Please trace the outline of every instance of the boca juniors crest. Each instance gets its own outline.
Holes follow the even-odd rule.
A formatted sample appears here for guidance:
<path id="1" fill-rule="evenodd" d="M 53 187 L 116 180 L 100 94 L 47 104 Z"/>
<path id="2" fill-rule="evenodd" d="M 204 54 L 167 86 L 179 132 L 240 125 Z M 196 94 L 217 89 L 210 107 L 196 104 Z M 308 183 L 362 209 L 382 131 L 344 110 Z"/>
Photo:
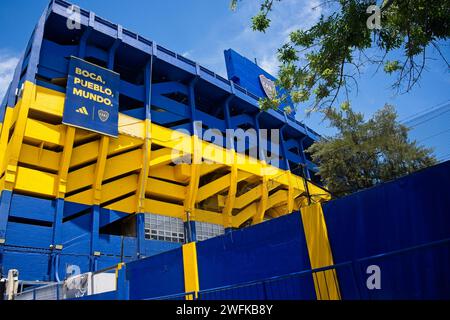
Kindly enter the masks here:
<path id="1" fill-rule="evenodd" d="M 273 81 L 269 79 L 265 76 L 261 74 L 259 77 L 260 81 L 261 84 L 264 92 L 268 98 L 273 99 L 276 97 L 276 87 L 274 81 Z"/>

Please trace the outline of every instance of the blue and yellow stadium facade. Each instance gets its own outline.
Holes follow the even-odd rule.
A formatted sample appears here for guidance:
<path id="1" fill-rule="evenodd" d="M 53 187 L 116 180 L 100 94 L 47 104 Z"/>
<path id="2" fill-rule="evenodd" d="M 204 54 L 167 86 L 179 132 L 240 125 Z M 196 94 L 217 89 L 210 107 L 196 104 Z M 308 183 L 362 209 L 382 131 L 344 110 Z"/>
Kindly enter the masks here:
<path id="1" fill-rule="evenodd" d="M 176 243 L 146 240 L 144 234 L 145 212 L 182 219 L 185 223 L 186 241 L 196 241 L 195 222 L 202 222 L 220 225 L 228 231 L 294 212 L 310 203 L 322 202 L 330 199 L 328 192 L 313 181 L 316 168 L 304 151 L 318 138 L 317 133 L 279 111 L 259 112 L 258 103 L 259 97 L 231 81 L 128 30 L 81 9 L 80 28 L 70 29 L 66 26 L 70 4 L 63 1 L 52 1 L 38 22 L 1 106 L 0 163 L 0 240 L 3 272 L 14 267 L 20 269 L 23 279 L 55 281 L 64 274 L 64 266 L 77 263 L 83 272 L 151 255 L 181 245 Z M 115 138 L 63 124 L 62 119 L 64 111 L 69 59 L 72 55 L 120 74 L 118 136 Z M 202 140 L 202 132 L 213 127 L 224 133 L 228 129 L 281 129 L 280 158 L 276 167 L 260 159 L 249 159 L 249 155 Z M 173 151 L 202 157 L 202 163 L 174 164 Z M 200 121 L 204 126 L 196 132 L 193 124 Z"/>
<path id="2" fill-rule="evenodd" d="M 442 196 L 445 189 L 421 188 L 450 173 L 448 164 L 419 177 L 379 188 L 334 201 L 318 180 L 315 167 L 305 150 L 320 137 L 315 132 L 285 113 L 275 110 L 261 112 L 257 104 L 264 91 L 250 76 L 260 73 L 270 78 L 269 74 L 232 50 L 225 52 L 229 80 L 224 78 L 198 64 L 93 13 L 80 8 L 79 27 L 67 28 L 67 21 L 74 7 L 65 1 L 55 0 L 50 2 L 37 24 L 0 108 L 0 264 L 4 275 L 9 269 L 19 269 L 19 279 L 31 281 L 62 281 L 68 265 L 77 265 L 81 272 L 96 271 L 116 265 L 117 291 L 98 297 L 106 299 L 144 299 L 174 295 L 190 299 L 226 298 L 289 299 L 394 298 L 419 292 L 407 280 L 398 291 L 394 286 L 381 294 L 367 291 L 365 284 L 365 263 L 386 259 L 387 277 L 397 284 L 400 272 L 406 272 L 402 263 L 387 261 L 394 255 L 414 252 L 416 261 L 422 248 L 436 250 L 435 276 L 424 297 L 444 297 L 447 289 L 442 281 L 449 254 L 440 252 L 448 246 L 448 204 Z M 71 56 L 120 75 L 119 88 L 117 138 L 63 123 Z M 242 153 L 233 142 L 226 148 L 227 141 L 211 142 L 203 137 L 209 128 L 225 135 L 227 129 L 280 130 L 278 161 L 269 162 L 259 153 L 253 158 L 247 143 Z M 148 237 L 147 215 L 156 215 L 181 221 L 183 230 L 182 242 Z M 199 242 L 196 229 L 202 223 L 222 227 L 225 235 Z M 427 199 L 444 199 L 431 202 L 435 218 L 424 211 L 428 205 L 420 194 L 428 194 Z M 175 161 L 183 154 L 202 161 L 188 163 Z M 409 193 L 407 197 L 398 197 L 395 192 Z M 265 142 L 258 136 L 258 147 Z"/>

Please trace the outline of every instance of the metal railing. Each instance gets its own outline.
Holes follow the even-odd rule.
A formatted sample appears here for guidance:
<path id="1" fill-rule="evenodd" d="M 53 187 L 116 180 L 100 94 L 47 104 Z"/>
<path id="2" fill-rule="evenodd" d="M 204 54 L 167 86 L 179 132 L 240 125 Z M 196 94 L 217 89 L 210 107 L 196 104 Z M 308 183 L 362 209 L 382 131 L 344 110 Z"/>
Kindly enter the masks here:
<path id="1" fill-rule="evenodd" d="M 64 287 L 65 281 L 62 282 L 46 283 L 32 282 L 22 282 L 18 285 L 21 289 L 25 285 L 36 286 L 20 292 L 15 296 L 15 300 L 61 300 L 65 299 L 66 294 L 69 294 L 67 287 Z M 114 266 L 96 271 L 91 273 L 90 280 L 85 284 L 90 287 L 73 289 L 80 291 L 83 296 L 87 293 L 87 295 L 95 294 L 99 291 L 106 292 L 104 288 L 97 286 L 97 281 L 105 274 L 116 273 L 117 266 Z M 107 288 L 108 291 L 113 291 L 117 290 L 117 284 L 115 280 L 114 284 L 114 288 Z M 99 283 L 104 284 L 106 280 L 102 279 Z"/>
<path id="2" fill-rule="evenodd" d="M 57 282 L 52 284 L 40 285 L 36 287 L 26 290 L 19 293 L 15 296 L 14 300 L 58 300 L 62 299 L 62 290 L 63 282 Z"/>
<path id="3" fill-rule="evenodd" d="M 363 267 L 371 263 L 376 263 L 389 262 L 388 259 L 402 255 L 414 254 L 418 251 L 434 247 L 450 245 L 450 238 L 441 240 L 427 243 L 372 256 L 336 264 L 330 266 L 308 270 L 277 276 L 269 278 L 202 290 L 197 293 L 193 292 L 170 295 L 147 299 L 150 300 L 183 300 L 183 297 L 189 297 L 189 300 L 193 299 L 204 300 L 237 300 L 241 299 L 252 300 L 274 300 L 281 299 L 285 300 L 292 299 L 296 300 L 311 299 L 326 299 L 330 297 L 330 289 L 335 285 L 338 289 L 339 298 L 356 299 L 371 299 L 372 297 L 364 293 L 367 275 Z M 338 280 L 339 275 L 343 276 L 350 282 L 345 283 L 346 291 L 347 296 L 341 297 L 341 291 Z M 312 284 L 311 279 L 314 279 L 317 283 L 321 277 L 325 286 L 325 291 L 323 286 L 316 286 L 317 292 Z M 326 273 L 332 273 L 333 277 L 325 276 Z"/>
<path id="4" fill-rule="evenodd" d="M 163 296 L 153 298 L 143 299 L 146 300 L 195 300 L 197 299 L 196 294 L 195 292 L 187 292 L 185 293 L 175 294 Z"/>

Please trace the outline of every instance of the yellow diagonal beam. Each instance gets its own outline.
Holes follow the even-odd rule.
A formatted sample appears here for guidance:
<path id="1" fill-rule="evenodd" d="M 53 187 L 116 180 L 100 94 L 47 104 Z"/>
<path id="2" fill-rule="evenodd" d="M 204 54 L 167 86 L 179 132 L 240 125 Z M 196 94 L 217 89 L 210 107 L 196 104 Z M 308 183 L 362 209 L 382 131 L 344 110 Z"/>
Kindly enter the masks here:
<path id="1" fill-rule="evenodd" d="M 257 210 L 257 203 L 252 203 L 241 211 L 241 212 L 232 218 L 232 224 L 234 228 L 238 228 L 245 222 L 256 214 Z"/>
<path id="2" fill-rule="evenodd" d="M 260 186 L 261 194 L 261 198 L 259 202 L 258 203 L 256 213 L 253 219 L 252 224 L 255 224 L 263 222 L 266 210 L 267 210 L 268 204 L 268 192 L 269 194 L 268 188 L 268 184 L 267 177 L 263 176 L 261 185 Z"/>
<path id="3" fill-rule="evenodd" d="M 152 178 L 148 178 L 147 183 L 146 189 L 146 193 L 150 196 L 154 196 L 154 197 L 170 199 L 180 201 L 185 199 L 186 187 L 176 184 L 156 179 Z"/>
<path id="4" fill-rule="evenodd" d="M 0 176 L 4 173 L 5 164 L 8 160 L 6 156 L 6 152 L 8 143 L 10 128 L 11 128 L 14 109 L 9 107 L 7 107 L 5 112 L 5 116 L 4 119 L 0 136 Z"/>
<path id="5" fill-rule="evenodd" d="M 203 201 L 204 200 L 218 193 L 219 192 L 224 190 L 230 186 L 231 175 L 227 173 L 227 175 L 221 177 L 211 182 L 206 185 L 199 188 L 197 195 L 197 202 Z"/>
<path id="6" fill-rule="evenodd" d="M 180 164 L 182 165 L 173 166 L 167 165 L 155 167 L 150 167 L 149 172 L 149 176 L 153 178 L 162 179 L 173 181 L 179 183 L 184 183 L 184 184 L 188 182 L 190 177 L 190 166 L 186 164 Z"/>
<path id="7" fill-rule="evenodd" d="M 230 174 L 230 186 L 228 192 L 227 198 L 222 212 L 223 218 L 223 223 L 224 228 L 228 228 L 232 227 L 232 213 L 236 197 L 237 188 L 238 180 L 237 182 L 238 176 L 237 163 L 237 159 L 235 151 L 233 151 L 233 155 L 234 159 Z"/>
<path id="8" fill-rule="evenodd" d="M 73 149 L 73 145 L 75 136 L 76 129 L 73 127 L 67 126 L 65 138 L 64 148 L 61 157 L 60 163 L 59 174 L 56 187 L 56 193 L 58 198 L 64 198 L 67 191 L 67 183 L 70 161 Z"/>
<path id="9" fill-rule="evenodd" d="M 152 144 L 151 139 L 151 123 L 149 119 L 146 119 L 144 123 L 145 125 L 145 139 L 143 147 L 141 151 L 142 156 L 141 163 L 142 163 L 138 181 L 138 193 L 137 198 L 138 200 L 136 210 L 137 213 L 145 213 L 145 209 L 146 187 L 147 189 L 149 171 L 151 155 L 152 154 L 151 147 Z"/>
<path id="10" fill-rule="evenodd" d="M 199 187 L 200 174 L 201 150 L 199 150 L 199 146 L 200 142 L 197 136 L 193 135 L 191 138 L 191 150 L 190 154 L 192 155 L 191 174 L 189 185 L 186 189 L 186 198 L 184 202 L 184 210 L 186 214 L 185 220 L 186 219 L 190 218 L 195 219 L 195 204 L 198 197 Z"/>
<path id="11" fill-rule="evenodd" d="M 99 154 L 95 170 L 93 187 L 94 191 L 94 195 L 93 202 L 95 205 L 99 205 L 101 203 L 102 195 L 101 196 L 102 188 L 102 183 L 105 170 L 106 163 L 108 150 L 109 140 L 109 136 L 102 136 L 100 141 L 99 150 L 98 154 Z"/>
<path id="12" fill-rule="evenodd" d="M 172 150 L 168 148 L 164 148 L 154 151 L 152 151 L 152 157 L 150 160 L 150 167 L 154 167 L 166 165 L 172 162 L 173 162 L 174 158 L 172 154 Z"/>
<path id="13" fill-rule="evenodd" d="M 30 106 L 34 98 L 35 92 L 35 88 L 34 84 L 28 81 L 25 81 L 22 97 L 16 106 L 18 114 L 15 123 L 14 130 L 6 151 L 7 160 L 3 163 L 6 164 L 5 183 L 6 189 L 13 190 L 17 174 L 17 166 L 24 137 L 28 116 Z M 2 167 L 0 171 L 4 172 Z"/>

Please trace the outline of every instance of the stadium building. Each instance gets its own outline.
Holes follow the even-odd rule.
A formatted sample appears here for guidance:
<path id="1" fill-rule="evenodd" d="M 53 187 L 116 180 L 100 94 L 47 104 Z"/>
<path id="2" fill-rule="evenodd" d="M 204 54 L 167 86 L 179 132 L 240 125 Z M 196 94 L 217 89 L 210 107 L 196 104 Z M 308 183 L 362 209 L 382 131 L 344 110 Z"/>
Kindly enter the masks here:
<path id="1" fill-rule="evenodd" d="M 449 286 L 441 281 L 449 264 L 448 250 L 448 215 L 443 214 L 449 203 L 435 204 L 436 219 L 420 225 L 423 210 L 413 214 L 417 228 L 428 226 L 431 231 L 418 240 L 409 229 L 395 229 L 408 210 L 392 218 L 392 212 L 402 207 L 389 205 L 392 195 L 385 187 L 331 202 L 331 194 L 321 186 L 316 167 L 305 150 L 320 137 L 317 133 L 281 110 L 260 111 L 257 100 L 272 94 L 274 77 L 232 49 L 224 51 L 228 79 L 117 24 L 61 0 L 50 2 L 40 19 L 21 59 L 0 109 L 0 264 L 4 275 L 14 269 L 24 292 L 16 298 L 50 299 L 79 297 L 81 291 L 73 295 L 70 275 L 80 274 L 89 288 L 82 295 L 106 299 L 145 299 L 159 297 L 334 299 L 403 297 L 423 292 L 402 287 L 398 292 L 391 288 L 381 294 L 365 287 L 366 265 L 360 263 L 355 273 L 353 261 L 401 250 L 408 252 L 421 245 L 439 246 L 440 261 L 430 284 L 431 295 L 448 296 Z M 374 217 L 392 219 L 393 228 L 384 230 L 386 241 L 377 238 L 379 224 L 373 222 Z M 386 267 L 388 278 L 396 279 L 401 265 L 397 262 Z M 429 179 L 437 171 L 441 177 L 450 173 L 447 162 L 421 179 Z M 422 207 L 419 196 L 404 206 Z M 411 188 L 405 191 L 414 194 L 417 184 L 412 176 Z M 218 289 L 243 283 L 247 285 L 228 290 Z M 397 230 L 405 241 L 392 240 Z M 371 215 L 370 210 L 382 210 L 378 215 Z M 431 195 L 438 198 L 445 189 Z"/>

